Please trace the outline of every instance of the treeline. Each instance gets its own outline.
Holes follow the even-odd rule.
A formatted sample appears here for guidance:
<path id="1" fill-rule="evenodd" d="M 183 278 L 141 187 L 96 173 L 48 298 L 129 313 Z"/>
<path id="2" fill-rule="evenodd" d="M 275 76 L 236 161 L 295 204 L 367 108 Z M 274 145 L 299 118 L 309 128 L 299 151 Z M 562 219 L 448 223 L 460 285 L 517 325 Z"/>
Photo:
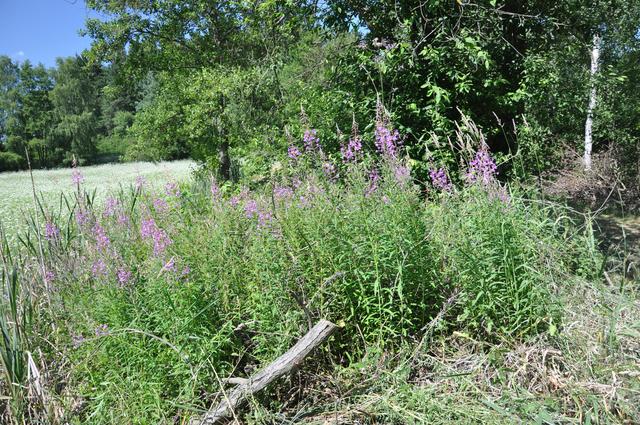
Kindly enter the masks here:
<path id="1" fill-rule="evenodd" d="M 55 70 L 3 62 L 2 103 L 9 102 L 1 118 L 3 156 L 23 156 L 25 145 L 39 167 L 68 163 L 73 155 L 88 162 L 97 161 L 99 152 L 118 152 L 126 159 L 171 159 L 189 156 L 219 168 L 223 178 L 229 177 L 232 158 L 241 158 L 245 172 L 266 172 L 276 152 L 301 135 L 303 127 L 315 128 L 327 146 L 337 152 L 343 136 L 352 132 L 353 122 L 368 123 L 378 100 L 384 104 L 402 133 L 414 174 L 425 174 L 433 163 L 456 164 L 456 144 L 448 140 L 460 118 L 469 117 L 487 133 L 493 151 L 517 155 L 517 167 L 510 172 L 537 173 L 556 163 L 562 151 L 569 148 L 581 153 L 584 148 L 585 120 L 591 111 L 595 151 L 615 147 L 623 168 L 634 170 L 639 157 L 640 87 L 640 3 L 614 0 L 561 2 L 540 0 L 422 1 L 338 0 L 324 1 L 184 1 L 124 2 L 113 0 L 89 0 L 86 5 L 108 19 L 88 19 L 84 32 L 93 38 L 92 48 L 81 57 L 60 60 Z M 596 48 L 601 52 L 596 73 L 590 73 L 591 53 Z M 370 129 L 361 129 L 365 143 L 372 145 Z M 590 94 L 595 93 L 595 109 L 589 111 Z"/>
<path id="2" fill-rule="evenodd" d="M 70 165 L 74 158 L 81 164 L 117 159 L 117 154 L 123 152 L 127 129 L 133 120 L 135 108 L 135 94 L 122 94 L 113 90 L 114 70 L 112 66 L 97 64 L 83 56 L 59 58 L 55 68 L 47 69 L 41 64 L 34 66 L 29 61 L 14 63 L 8 56 L 0 56 L 0 171 L 24 169 L 29 160 L 33 168 L 64 166 Z"/>

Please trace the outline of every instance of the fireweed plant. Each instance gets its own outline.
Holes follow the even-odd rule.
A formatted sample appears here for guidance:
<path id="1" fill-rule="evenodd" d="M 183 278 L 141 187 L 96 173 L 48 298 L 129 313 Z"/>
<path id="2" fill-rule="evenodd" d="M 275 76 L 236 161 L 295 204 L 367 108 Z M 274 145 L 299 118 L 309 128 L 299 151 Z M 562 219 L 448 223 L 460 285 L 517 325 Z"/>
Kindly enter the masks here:
<path id="1" fill-rule="evenodd" d="M 213 177 L 204 184 L 180 185 L 169 183 L 160 193 L 148 189 L 144 181 L 107 199 L 103 206 L 94 205 L 91 195 L 83 191 L 81 169 L 74 170 L 75 200 L 67 200 L 67 213 L 41 215 L 47 219 L 40 225 L 44 254 L 40 258 L 35 231 L 23 235 L 20 262 L 24 276 L 44 266 L 47 296 L 32 302 L 42 306 L 33 320 L 32 333 L 46 336 L 48 343 L 40 345 L 43 363 L 64 366 L 66 373 L 51 371 L 52 379 L 64 380 L 65 395 L 57 398 L 70 413 L 75 399 L 84 401 L 73 421 L 99 423 L 158 423 L 203 407 L 220 376 L 238 376 L 279 356 L 320 317 L 344 324 L 324 353 L 326 360 L 347 363 L 358 360 L 371 346 L 390 351 L 419 337 L 447 300 L 456 297 L 441 327 L 441 332 L 463 331 L 481 340 L 520 339 L 559 327 L 560 315 L 552 292 L 557 279 L 572 270 L 570 254 L 559 255 L 559 248 L 573 245 L 561 235 L 547 210 L 525 201 L 495 180 L 496 166 L 489 152 L 480 148 L 461 179 L 465 185 L 456 188 L 446 169 L 434 167 L 426 193 L 412 179 L 399 134 L 388 121 L 376 120 L 373 146 L 367 146 L 361 137 L 353 133 L 336 158 L 326 154 L 315 130 L 307 129 L 299 144 L 287 147 L 287 164 L 268 184 L 257 189 L 221 187 Z"/>

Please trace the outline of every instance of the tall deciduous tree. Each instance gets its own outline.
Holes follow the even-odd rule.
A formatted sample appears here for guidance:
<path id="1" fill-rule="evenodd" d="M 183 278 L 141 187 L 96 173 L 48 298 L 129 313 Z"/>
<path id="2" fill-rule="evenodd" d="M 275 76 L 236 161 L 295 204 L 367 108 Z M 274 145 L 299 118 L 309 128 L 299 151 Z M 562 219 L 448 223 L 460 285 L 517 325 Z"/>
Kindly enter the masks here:
<path id="1" fill-rule="evenodd" d="M 99 92 L 102 70 L 99 65 L 90 65 L 84 57 L 77 56 L 57 60 L 57 67 L 54 72 L 56 83 L 51 92 L 51 100 L 54 108 L 53 112 L 56 120 L 55 131 L 50 140 L 57 153 L 63 155 L 66 162 L 70 162 L 72 156 L 89 161 L 95 156 L 96 140 L 99 131 L 100 101 Z"/>
<path id="2" fill-rule="evenodd" d="M 88 6 L 109 16 L 108 20 L 88 20 L 86 32 L 95 39 L 91 53 L 100 60 L 110 60 L 118 63 L 122 72 L 126 72 L 139 82 L 143 82 L 149 72 L 169 87 L 175 84 L 169 78 L 181 80 L 199 78 L 201 70 L 227 67 L 230 73 L 250 71 L 261 67 L 264 71 L 254 75 L 270 84 L 279 80 L 278 71 L 289 48 L 303 32 L 316 26 L 317 2 L 309 0 L 298 2 L 283 2 L 272 0 L 255 2 L 245 1 L 216 1 L 202 0 L 186 1 L 166 0 L 151 2 L 125 2 L 113 0 L 88 0 Z M 153 102 L 144 99 L 132 131 L 140 135 L 149 134 L 143 129 L 154 123 L 162 128 L 178 128 L 184 107 L 195 108 L 183 102 L 198 103 L 198 99 L 179 96 L 161 87 L 157 89 L 178 104 L 170 105 L 157 96 Z M 216 132 L 214 122 L 228 121 L 228 108 L 202 103 L 200 109 L 207 112 L 206 122 L 201 122 L 199 126 L 209 129 L 208 141 L 212 152 L 220 150 L 220 158 L 229 158 L 228 147 L 239 140 L 229 130 Z M 184 150 L 178 146 L 185 137 L 174 138 L 173 146 L 157 146 L 151 151 L 156 154 L 184 155 Z M 274 88 L 274 94 L 282 98 L 282 88 Z M 254 96 L 250 91 L 244 90 L 241 95 Z M 243 102 L 258 107 L 255 102 Z M 155 139 L 163 138 L 159 134 Z"/>
<path id="3" fill-rule="evenodd" d="M 15 94 L 15 89 L 19 81 L 19 67 L 7 56 L 0 56 L 0 145 L 7 141 L 8 131 L 7 125 L 11 114 L 16 105 L 14 100 Z"/>

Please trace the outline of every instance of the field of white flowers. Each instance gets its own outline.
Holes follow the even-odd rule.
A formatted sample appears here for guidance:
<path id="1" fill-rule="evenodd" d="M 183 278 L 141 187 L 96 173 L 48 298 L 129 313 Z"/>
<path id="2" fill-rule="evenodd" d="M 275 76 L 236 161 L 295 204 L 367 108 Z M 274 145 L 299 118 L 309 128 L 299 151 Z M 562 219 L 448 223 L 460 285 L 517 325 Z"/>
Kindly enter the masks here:
<path id="1" fill-rule="evenodd" d="M 188 160 L 154 163 L 148 162 L 136 162 L 120 164 L 107 164 L 79 168 L 84 177 L 83 186 L 90 191 L 96 190 L 96 199 L 98 203 L 109 193 L 117 190 L 121 186 L 125 188 L 134 183 L 141 176 L 150 187 L 160 186 L 171 180 L 181 181 L 188 179 L 191 171 L 195 164 Z M 14 172 L 0 173 L 0 222 L 8 234 L 13 234 L 25 225 L 24 215 L 34 208 L 31 179 L 28 171 Z M 33 170 L 36 192 L 48 207 L 55 209 L 59 207 L 61 193 L 68 193 L 74 190 L 75 186 L 72 181 L 72 168 L 66 168 L 47 170 Z"/>

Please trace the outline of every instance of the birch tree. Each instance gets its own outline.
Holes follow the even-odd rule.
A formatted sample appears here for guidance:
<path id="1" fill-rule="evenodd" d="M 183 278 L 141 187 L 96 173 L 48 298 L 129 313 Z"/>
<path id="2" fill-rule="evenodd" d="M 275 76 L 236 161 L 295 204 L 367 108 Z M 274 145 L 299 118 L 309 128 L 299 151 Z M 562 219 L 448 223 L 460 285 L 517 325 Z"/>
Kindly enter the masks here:
<path id="1" fill-rule="evenodd" d="M 596 83 L 599 67 L 601 44 L 601 36 L 596 32 L 593 36 L 591 55 L 590 80 L 590 89 L 589 100 L 585 125 L 584 144 L 584 167 L 586 171 L 590 171 L 592 167 L 593 126 L 593 114 L 597 104 L 597 90 Z"/>

